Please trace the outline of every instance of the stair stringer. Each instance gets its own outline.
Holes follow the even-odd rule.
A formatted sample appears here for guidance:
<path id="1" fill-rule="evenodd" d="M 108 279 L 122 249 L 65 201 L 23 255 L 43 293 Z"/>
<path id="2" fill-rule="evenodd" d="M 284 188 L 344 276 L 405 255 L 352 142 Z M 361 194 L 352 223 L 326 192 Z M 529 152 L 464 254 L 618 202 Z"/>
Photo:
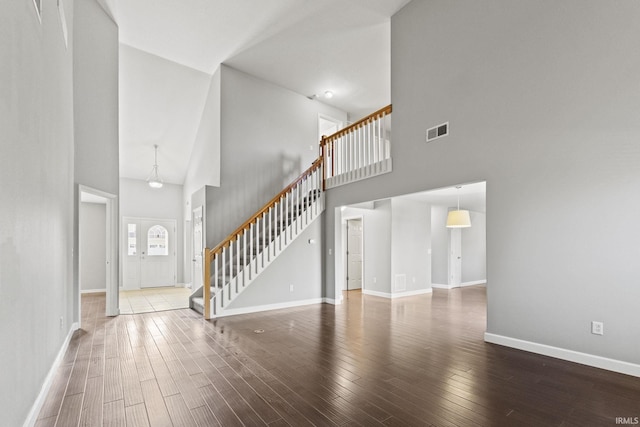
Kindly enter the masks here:
<path id="1" fill-rule="evenodd" d="M 211 318 L 224 317 L 226 308 L 245 290 L 256 280 L 258 276 L 274 262 L 313 222 L 323 213 L 325 205 L 324 200 L 325 195 L 322 193 L 287 226 L 275 235 L 268 245 L 251 258 L 249 263 L 241 268 L 237 275 L 231 277 L 229 281 L 211 297 L 210 314 Z M 284 239 L 284 233 L 288 233 L 289 238 Z"/>

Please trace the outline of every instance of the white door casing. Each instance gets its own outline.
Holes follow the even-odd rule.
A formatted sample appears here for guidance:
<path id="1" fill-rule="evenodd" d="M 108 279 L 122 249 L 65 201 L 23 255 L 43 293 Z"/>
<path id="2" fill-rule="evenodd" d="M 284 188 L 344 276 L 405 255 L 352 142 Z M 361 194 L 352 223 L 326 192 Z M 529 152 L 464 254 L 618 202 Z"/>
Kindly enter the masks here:
<path id="1" fill-rule="evenodd" d="M 459 287 L 461 284 L 461 269 L 462 259 L 461 228 L 449 228 L 450 235 L 449 246 L 449 260 L 448 264 L 449 268 L 449 280 L 448 285 L 451 287 Z"/>
<path id="2" fill-rule="evenodd" d="M 362 219 L 351 219 L 347 221 L 347 290 L 362 289 L 362 270 L 363 266 L 362 241 Z"/>
<path id="3" fill-rule="evenodd" d="M 192 282 L 193 284 L 192 289 L 197 289 L 202 286 L 203 278 L 203 251 L 204 247 L 203 220 L 203 210 L 202 205 L 193 210 L 192 223 L 193 232 L 192 245 L 192 258 L 193 262 L 192 269 Z"/>

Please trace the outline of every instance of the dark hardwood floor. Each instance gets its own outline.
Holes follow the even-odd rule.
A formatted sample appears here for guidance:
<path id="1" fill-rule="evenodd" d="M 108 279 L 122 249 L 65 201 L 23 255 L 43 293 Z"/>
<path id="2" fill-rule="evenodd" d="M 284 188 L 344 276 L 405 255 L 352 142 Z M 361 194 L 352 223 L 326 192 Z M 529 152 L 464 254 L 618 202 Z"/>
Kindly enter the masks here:
<path id="1" fill-rule="evenodd" d="M 640 379 L 485 343 L 485 287 L 471 287 L 449 291 L 435 290 L 434 294 L 390 300 L 367 296 L 352 290 L 342 306 L 320 305 L 224 318 L 206 323 L 190 309 L 104 318 L 104 296 L 82 296 L 82 329 L 76 332 L 38 419 L 37 426 L 262 426 L 429 426 L 616 426 L 616 417 L 640 417 Z"/>

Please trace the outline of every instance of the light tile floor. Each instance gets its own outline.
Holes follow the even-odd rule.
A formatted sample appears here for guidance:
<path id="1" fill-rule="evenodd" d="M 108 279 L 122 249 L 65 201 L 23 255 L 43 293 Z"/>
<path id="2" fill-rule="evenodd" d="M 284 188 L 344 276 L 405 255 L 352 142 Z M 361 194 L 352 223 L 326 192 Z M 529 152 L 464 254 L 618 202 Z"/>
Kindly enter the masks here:
<path id="1" fill-rule="evenodd" d="M 148 288 L 137 290 L 120 290 L 120 314 L 134 314 L 169 310 L 189 308 L 189 296 L 192 292 L 190 288 L 176 287 L 160 287 L 156 288 Z"/>

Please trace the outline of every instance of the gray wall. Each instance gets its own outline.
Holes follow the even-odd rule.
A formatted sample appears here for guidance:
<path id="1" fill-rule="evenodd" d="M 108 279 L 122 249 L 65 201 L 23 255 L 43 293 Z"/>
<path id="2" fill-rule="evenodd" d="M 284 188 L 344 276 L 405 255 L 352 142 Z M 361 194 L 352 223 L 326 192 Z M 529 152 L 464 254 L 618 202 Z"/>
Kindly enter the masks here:
<path id="1" fill-rule="evenodd" d="M 430 206 L 425 203 L 395 198 L 370 203 L 370 208 L 346 206 L 344 210 L 338 208 L 335 221 L 341 225 L 337 228 L 336 247 L 336 269 L 343 284 L 346 277 L 345 255 L 346 235 L 345 223 L 346 219 L 362 217 L 363 225 L 363 290 L 379 292 L 389 295 L 396 292 L 394 287 L 396 275 L 406 275 L 406 285 L 405 292 L 431 288 L 431 269 L 429 256 L 431 217 Z"/>
<path id="2" fill-rule="evenodd" d="M 0 412 L 3 426 L 19 426 L 23 424 L 66 337 L 72 328 L 73 316 L 73 174 L 73 39 L 66 49 L 55 2 L 46 2 L 41 23 L 36 15 L 33 2 L 0 2 L 0 143 L 0 367 Z M 64 3 L 69 34 L 73 35 L 73 1 Z"/>
<path id="3" fill-rule="evenodd" d="M 446 206 L 432 206 L 431 213 L 431 246 L 432 252 L 431 256 L 432 276 L 432 284 L 448 286 L 448 256 L 449 232 L 446 226 L 446 222 L 448 210 Z"/>
<path id="4" fill-rule="evenodd" d="M 207 243 L 211 248 L 217 244 L 307 168 L 318 156 L 318 114 L 320 113 L 346 121 L 346 113 L 283 88 L 223 65 L 221 69 L 221 102 L 220 187 L 207 187 Z"/>
<path id="5" fill-rule="evenodd" d="M 120 217 L 130 217 L 166 219 L 175 219 L 177 223 L 176 241 L 177 255 L 177 283 L 183 283 L 184 259 L 190 254 L 184 254 L 184 222 L 182 205 L 183 199 L 183 186 L 165 183 L 161 189 L 154 189 L 149 186 L 146 181 L 124 178 L 120 179 Z"/>
<path id="6" fill-rule="evenodd" d="M 75 152 L 75 182 L 96 189 L 117 195 L 119 184 L 119 153 L 118 58 L 118 27 L 95 0 L 75 1 L 74 62 L 74 98 Z"/>
<path id="7" fill-rule="evenodd" d="M 321 242 L 322 236 L 321 218 L 317 218 L 288 248 L 261 273 L 249 287 L 229 305 L 229 309 L 238 309 L 273 304 L 293 303 L 299 301 L 318 299 L 322 297 L 322 268 L 321 264 L 322 246 Z M 290 285 L 293 285 L 293 292 L 290 291 Z M 313 245 L 309 243 L 310 239 L 314 241 Z"/>
<path id="8" fill-rule="evenodd" d="M 339 223 L 338 236 L 345 234 L 344 221 L 347 218 L 362 217 L 363 237 L 363 276 L 362 280 L 363 290 L 379 292 L 390 294 L 392 289 L 391 256 L 391 200 L 384 200 L 373 203 L 370 209 L 347 207 L 343 210 L 338 209 L 337 225 Z M 346 241 L 346 237 L 338 241 L 335 250 L 339 270 L 343 283 L 346 278 L 346 272 L 344 264 L 344 254 Z"/>
<path id="9" fill-rule="evenodd" d="M 391 268 L 392 288 L 393 292 L 407 292 L 427 289 L 431 289 L 431 262 L 429 254 L 429 249 L 431 245 L 431 209 L 429 204 L 394 197 L 391 201 Z M 395 289 L 396 275 L 404 275 L 406 279 L 406 287 L 404 291 Z"/>
<path id="10" fill-rule="evenodd" d="M 462 275 L 462 284 L 486 281 L 486 215 L 481 212 L 470 211 L 471 223 L 473 225 L 469 228 L 462 229 L 461 237 L 462 263 L 461 271 Z"/>
<path id="11" fill-rule="evenodd" d="M 506 0 L 411 2 L 392 18 L 393 173 L 329 191 L 326 238 L 328 249 L 333 247 L 334 206 L 470 182 L 487 181 L 487 237 L 488 321 L 486 332 L 633 363 L 640 363 L 640 354 L 637 350 L 640 290 L 640 246 L 630 236 L 640 235 L 639 221 L 620 221 L 621 208 L 626 219 L 640 217 L 640 175 L 640 123 L 637 113 L 640 109 L 640 57 L 631 53 L 640 49 L 640 3 L 635 1 L 601 2 L 596 0 L 546 1 L 534 0 L 514 3 Z M 451 135 L 428 144 L 424 143 L 425 128 L 449 120 Z M 326 256 L 327 297 L 334 296 L 334 261 Z M 600 337 L 590 333 L 591 320 L 604 321 L 606 334 Z"/>
<path id="12" fill-rule="evenodd" d="M 106 262 L 107 258 L 106 249 L 106 205 L 97 203 L 88 203 L 82 202 L 80 206 L 79 245 L 80 268 L 79 277 L 80 287 L 81 291 L 90 290 L 100 290 L 104 291 L 106 288 Z"/>
<path id="13" fill-rule="evenodd" d="M 112 19 L 95 0 L 74 1 L 73 63 L 74 139 L 74 182 L 78 185 L 84 185 L 117 196 L 119 192 L 119 143 L 118 66 L 119 62 L 118 43 L 118 27 Z M 77 256 L 74 260 L 74 319 L 79 320 L 78 308 L 79 304 L 79 266 Z M 79 237 L 78 210 L 80 193 L 76 188 L 74 208 L 74 247 L 79 248 Z M 118 199 L 113 202 L 117 208 Z M 112 295 L 109 300 L 114 300 Z M 117 263 L 118 259 L 112 260 Z"/>
<path id="14" fill-rule="evenodd" d="M 220 186 L 220 147 L 221 117 L 220 113 L 221 79 L 221 69 L 218 68 L 211 78 L 209 90 L 194 144 L 184 182 L 184 218 L 190 218 L 194 207 L 190 203 L 193 193 L 201 189 L 206 185 L 211 186 Z"/>

